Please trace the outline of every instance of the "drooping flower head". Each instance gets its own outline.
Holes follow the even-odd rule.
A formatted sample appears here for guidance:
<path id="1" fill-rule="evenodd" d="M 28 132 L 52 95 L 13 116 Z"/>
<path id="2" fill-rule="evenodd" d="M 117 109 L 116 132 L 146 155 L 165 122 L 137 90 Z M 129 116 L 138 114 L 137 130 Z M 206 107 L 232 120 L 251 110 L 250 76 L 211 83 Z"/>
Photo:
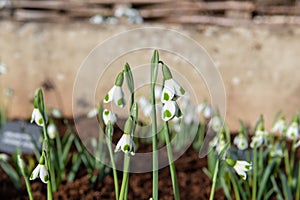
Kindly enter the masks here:
<path id="1" fill-rule="evenodd" d="M 264 120 L 262 116 L 261 116 L 259 124 L 259 126 L 255 132 L 254 136 L 252 138 L 252 142 L 251 140 L 250 147 L 253 148 L 257 148 L 264 144 L 267 144 L 269 135 L 269 133 L 265 130 L 264 125 Z"/>
<path id="2" fill-rule="evenodd" d="M 58 131 L 56 125 L 52 122 L 51 121 L 47 127 L 47 132 L 50 139 L 54 139 L 58 133 Z"/>
<path id="3" fill-rule="evenodd" d="M 162 68 L 164 80 L 164 87 L 162 91 L 161 98 L 161 102 L 164 103 L 169 102 L 167 101 L 175 100 L 179 97 L 183 96 L 185 94 L 185 90 L 174 80 L 170 71 L 168 67 L 164 64 L 163 63 Z"/>
<path id="4" fill-rule="evenodd" d="M 288 127 L 286 135 L 289 139 L 294 140 L 294 141 L 298 139 L 299 135 L 299 129 L 298 118 L 296 117 L 295 116 L 290 126 Z"/>
<path id="5" fill-rule="evenodd" d="M 244 135 L 243 133 L 239 133 L 234 139 L 233 143 L 236 145 L 239 150 L 244 150 L 248 148 L 248 140 Z"/>
<path id="6" fill-rule="evenodd" d="M 273 126 L 271 130 L 271 132 L 275 133 L 277 132 L 281 134 L 282 135 L 284 134 L 286 130 L 286 126 L 285 119 L 283 116 L 281 119 L 276 122 Z"/>
<path id="7" fill-rule="evenodd" d="M 236 172 L 242 179 L 246 180 L 247 176 L 246 172 L 250 171 L 252 168 L 252 163 L 250 163 L 246 161 L 235 160 L 228 158 L 226 158 L 226 162 L 229 166 L 233 167 L 233 168 Z"/>
<path id="8" fill-rule="evenodd" d="M 129 152 L 132 155 L 136 154 L 135 153 L 135 148 L 136 150 L 135 144 L 131 135 L 131 134 L 133 127 L 133 121 L 131 115 L 125 123 L 124 130 L 124 132 L 121 138 L 118 142 L 115 149 L 115 152 L 121 151 L 122 150 L 123 152 L 128 154 Z"/>
<path id="9" fill-rule="evenodd" d="M 43 93 L 41 89 L 40 89 L 38 90 L 37 91 L 34 100 L 34 107 L 31 118 L 31 124 L 34 121 L 37 125 L 42 126 L 44 126 L 47 122 L 47 116 L 45 112 L 45 109 L 43 97 Z"/>
<path id="10" fill-rule="evenodd" d="M 46 166 L 45 165 L 45 159 L 43 154 L 40 158 L 39 163 L 35 169 L 33 171 L 29 179 L 32 180 L 34 180 L 38 177 L 40 177 L 41 181 L 46 184 L 48 183 L 49 179 L 49 174 Z"/>
<path id="11" fill-rule="evenodd" d="M 106 126 L 109 122 L 112 124 L 112 125 L 116 123 L 117 119 L 117 118 L 116 114 L 112 112 L 107 109 L 104 109 L 103 114 L 102 113 L 103 120 Z"/>
<path id="12" fill-rule="evenodd" d="M 115 105 L 121 107 L 121 108 L 125 106 L 125 102 L 124 95 L 122 88 L 124 77 L 124 73 L 123 71 L 119 73 L 117 77 L 114 85 L 106 95 L 104 99 L 104 103 L 114 102 Z"/>

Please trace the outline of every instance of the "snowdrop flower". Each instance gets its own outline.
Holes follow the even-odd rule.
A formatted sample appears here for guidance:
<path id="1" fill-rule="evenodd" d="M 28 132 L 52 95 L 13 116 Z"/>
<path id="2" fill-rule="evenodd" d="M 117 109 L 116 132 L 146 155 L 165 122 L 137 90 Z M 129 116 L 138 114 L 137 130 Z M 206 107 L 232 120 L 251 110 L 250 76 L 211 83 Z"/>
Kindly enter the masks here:
<path id="1" fill-rule="evenodd" d="M 210 121 L 208 125 L 210 127 L 216 132 L 218 133 L 222 129 L 223 125 L 221 118 L 218 116 L 214 116 Z"/>
<path id="2" fill-rule="evenodd" d="M 120 72 L 116 80 L 115 84 L 106 95 L 104 99 L 104 103 L 108 103 L 112 101 L 118 106 L 122 108 L 123 107 L 125 106 L 125 102 L 124 95 L 122 88 L 123 81 L 124 77 L 123 76 L 123 72 L 124 71 Z"/>
<path id="3" fill-rule="evenodd" d="M 281 119 L 277 121 L 274 125 L 271 130 L 271 132 L 275 133 L 276 132 L 280 132 L 278 133 L 283 134 L 285 132 L 286 128 L 286 126 L 284 118 L 281 118 Z"/>
<path id="4" fill-rule="evenodd" d="M 129 134 L 123 134 L 121 138 L 117 144 L 115 151 L 116 152 L 120 151 L 121 150 L 125 153 L 131 153 L 131 155 L 135 155 L 135 147 L 136 149 L 134 142 L 132 138 Z"/>
<path id="5" fill-rule="evenodd" d="M 216 147 L 218 143 L 218 137 L 217 136 L 213 137 L 213 139 L 209 142 L 209 146 L 212 148 Z"/>
<path id="6" fill-rule="evenodd" d="M 88 118 L 92 118 L 96 117 L 98 113 L 98 109 L 96 108 L 94 108 L 90 110 L 87 115 Z"/>
<path id="7" fill-rule="evenodd" d="M 9 160 L 9 156 L 8 155 L 4 153 L 0 153 L 0 161 L 8 162 L 7 161 Z"/>
<path id="8" fill-rule="evenodd" d="M 113 125 L 115 122 L 116 124 L 117 118 L 116 114 L 112 112 L 107 109 L 104 109 L 103 113 L 102 117 L 103 115 L 103 120 L 106 126 L 109 122 Z"/>
<path id="9" fill-rule="evenodd" d="M 162 103 L 165 103 L 169 101 L 174 100 L 178 97 L 182 96 L 185 94 L 185 90 L 174 80 L 173 79 L 171 73 L 169 69 L 164 63 L 162 67 L 164 80 L 164 87 L 162 91 L 161 100 Z"/>
<path id="10" fill-rule="evenodd" d="M 246 137 L 241 133 L 239 134 L 235 137 L 233 142 L 237 147 L 239 150 L 244 150 L 248 148 L 248 141 Z"/>
<path id="11" fill-rule="evenodd" d="M 132 129 L 133 121 L 131 117 L 129 117 L 125 124 L 124 129 L 124 133 L 121 138 L 118 142 L 115 149 L 115 152 L 117 152 L 121 150 L 125 153 L 131 153 L 131 155 L 134 155 L 135 153 L 135 148 L 136 150 L 135 144 L 131 135 Z"/>
<path id="12" fill-rule="evenodd" d="M 139 106 L 141 109 L 144 115 L 144 116 L 149 117 L 151 114 L 152 110 L 152 106 L 148 100 L 146 98 L 142 97 L 138 99 L 138 102 L 140 106 Z"/>
<path id="13" fill-rule="evenodd" d="M 182 114 L 179 108 L 177 103 L 174 101 L 166 101 L 168 102 L 164 103 L 162 110 L 162 118 L 164 121 L 168 121 L 172 119 L 176 116 L 177 117 L 181 117 L 182 115 Z"/>
<path id="14" fill-rule="evenodd" d="M 54 109 L 56 108 L 52 109 L 52 112 L 51 113 L 53 117 L 58 119 L 62 118 L 63 115 L 62 114 L 60 110 L 58 109 Z"/>
<path id="15" fill-rule="evenodd" d="M 34 180 L 39 176 L 43 183 L 47 184 L 49 180 L 49 176 L 48 171 L 45 165 L 45 162 L 43 154 L 40 159 L 40 161 L 36 168 L 33 171 L 29 179 L 32 180 Z"/>
<path id="16" fill-rule="evenodd" d="M 250 171 L 252 168 L 252 163 L 250 163 L 246 161 L 235 160 L 228 158 L 226 158 L 226 162 L 229 166 L 233 167 L 237 174 L 241 177 L 242 177 L 242 179 L 246 180 L 247 176 L 246 172 Z"/>
<path id="17" fill-rule="evenodd" d="M 263 130 L 258 130 L 254 133 L 256 134 L 252 137 L 252 142 L 250 143 L 250 147 L 253 148 L 257 148 L 261 146 L 262 144 L 267 142 L 267 140 L 268 132 Z"/>
<path id="18" fill-rule="evenodd" d="M 271 150 L 270 152 L 270 156 L 273 157 L 283 157 L 283 153 L 282 148 L 280 144 L 275 145 L 277 146 L 274 145 Z"/>
<path id="19" fill-rule="evenodd" d="M 56 136 L 58 132 L 57 129 L 56 125 L 54 123 L 50 123 L 47 127 L 47 132 L 50 139 L 54 139 Z"/>
<path id="20" fill-rule="evenodd" d="M 42 115 L 38 108 L 34 108 L 33 113 L 32 111 L 31 121 L 29 122 L 33 123 L 33 120 L 37 125 L 42 126 L 44 125 L 44 120 Z"/>
<path id="21" fill-rule="evenodd" d="M 7 73 L 7 69 L 5 64 L 1 63 L 0 64 L 0 74 L 6 74 Z"/>
<path id="22" fill-rule="evenodd" d="M 213 114 L 212 107 L 206 103 L 203 103 L 197 106 L 197 111 L 198 113 L 202 113 L 205 119 L 209 119 L 211 118 Z"/>
<path id="23" fill-rule="evenodd" d="M 299 134 L 299 128 L 298 124 L 296 120 L 295 119 L 289 127 L 288 127 L 286 135 L 289 139 L 296 140 L 298 138 Z"/>
<path id="24" fill-rule="evenodd" d="M 20 169 L 23 170 L 24 170 L 26 165 L 25 164 L 24 160 L 22 159 L 20 154 L 18 154 L 17 157 L 17 163 Z"/>
<path id="25" fill-rule="evenodd" d="M 218 154 L 222 153 L 222 152 L 226 146 L 226 141 L 222 138 L 217 140 L 219 141 L 218 142 L 216 146 L 216 150 Z M 225 159 L 226 153 L 227 152 L 225 152 L 222 159 Z"/>

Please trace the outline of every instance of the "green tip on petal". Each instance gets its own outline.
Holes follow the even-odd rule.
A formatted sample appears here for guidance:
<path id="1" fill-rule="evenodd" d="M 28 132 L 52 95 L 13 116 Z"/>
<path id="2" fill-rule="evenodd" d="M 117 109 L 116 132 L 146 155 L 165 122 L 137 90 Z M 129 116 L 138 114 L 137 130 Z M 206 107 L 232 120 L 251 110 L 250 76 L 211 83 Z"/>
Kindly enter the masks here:
<path id="1" fill-rule="evenodd" d="M 44 178 L 44 182 L 48 182 L 49 178 L 49 176 L 47 174 Z"/>
<path id="2" fill-rule="evenodd" d="M 164 113 L 164 117 L 166 118 L 170 118 L 172 115 L 170 111 L 168 110 L 167 109 Z"/>
<path id="3" fill-rule="evenodd" d="M 185 94 L 185 90 L 181 87 L 180 88 L 180 92 L 183 96 Z"/>
<path id="4" fill-rule="evenodd" d="M 168 101 L 170 98 L 168 93 L 164 93 L 163 97 L 165 101 Z"/>
<path id="5" fill-rule="evenodd" d="M 30 176 L 30 180 L 34 179 L 33 178 L 33 172 Z"/>
<path id="6" fill-rule="evenodd" d="M 107 94 L 104 99 L 106 100 L 104 101 L 108 101 L 109 99 L 109 94 Z"/>
<path id="7" fill-rule="evenodd" d="M 107 116 L 109 115 L 109 111 L 107 109 L 104 113 L 104 115 L 108 115 Z"/>
<path id="8" fill-rule="evenodd" d="M 41 126 L 43 124 L 43 120 L 41 119 L 39 119 L 38 122 Z"/>
<path id="9" fill-rule="evenodd" d="M 122 98 L 117 101 L 118 106 L 120 106 L 124 105 L 123 99 Z"/>
<path id="10" fill-rule="evenodd" d="M 130 145 L 126 144 L 125 146 L 124 144 L 123 151 L 125 152 L 129 152 L 130 150 Z"/>

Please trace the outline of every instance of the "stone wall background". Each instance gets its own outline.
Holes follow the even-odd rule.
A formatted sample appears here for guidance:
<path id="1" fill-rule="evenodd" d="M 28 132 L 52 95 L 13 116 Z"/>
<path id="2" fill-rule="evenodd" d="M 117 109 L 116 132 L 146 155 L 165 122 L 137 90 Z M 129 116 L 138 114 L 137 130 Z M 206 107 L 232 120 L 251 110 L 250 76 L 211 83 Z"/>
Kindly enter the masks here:
<path id="1" fill-rule="evenodd" d="M 300 73 L 299 68 L 300 36 L 300 28 L 294 27 L 285 28 L 281 27 L 273 28 L 261 26 L 223 28 L 214 26 L 153 25 L 160 27 L 165 27 L 176 30 L 191 37 L 205 48 L 217 66 L 221 74 L 225 85 L 227 97 L 227 111 L 226 120 L 232 130 L 237 130 L 239 126 L 238 119 L 243 119 L 247 123 L 253 125 L 261 113 L 265 115 L 267 126 L 269 127 L 277 111 L 281 109 L 288 119 L 299 111 L 300 105 Z M 85 58 L 95 46 L 111 36 L 118 33 L 135 28 L 143 28 L 143 25 L 109 25 L 103 24 L 97 26 L 80 22 L 76 22 L 68 24 L 26 23 L 20 23 L 8 21 L 0 21 L 0 59 L 8 68 L 7 74 L 0 76 L 1 88 L 11 88 L 15 91 L 9 107 L 9 118 L 29 118 L 33 107 L 32 100 L 35 89 L 43 85 L 53 89 L 45 92 L 47 107 L 59 107 L 66 116 L 72 117 L 72 90 L 77 71 Z M 203 88 L 203 94 L 198 94 L 203 100 L 210 97 L 202 83 L 198 87 Z M 98 91 L 106 91 L 111 87 L 108 85 L 100 85 Z M 7 97 L 3 94 L 1 102 L 5 103 Z M 179 61 L 177 68 L 184 67 Z M 136 59 L 145 59 L 141 55 Z M 150 58 L 151 54 L 144 56 Z"/>

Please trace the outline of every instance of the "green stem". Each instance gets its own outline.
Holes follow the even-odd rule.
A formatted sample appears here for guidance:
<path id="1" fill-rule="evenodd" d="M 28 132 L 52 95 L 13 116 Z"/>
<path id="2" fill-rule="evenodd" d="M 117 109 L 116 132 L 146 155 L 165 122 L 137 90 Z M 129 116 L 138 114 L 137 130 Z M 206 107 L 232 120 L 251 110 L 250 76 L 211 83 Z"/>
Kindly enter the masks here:
<path id="1" fill-rule="evenodd" d="M 297 163 L 299 163 L 298 166 L 298 174 L 297 181 L 296 194 L 296 198 L 294 199 L 300 199 L 300 162 Z"/>
<path id="2" fill-rule="evenodd" d="M 228 173 L 232 184 L 235 196 L 235 198 L 236 200 L 240 200 L 240 196 L 239 191 L 237 184 L 237 182 L 234 178 L 232 172 L 230 172 Z"/>
<path id="3" fill-rule="evenodd" d="M 257 186 L 257 150 L 255 147 L 253 150 L 253 180 L 252 195 L 252 200 L 256 200 Z"/>
<path id="4" fill-rule="evenodd" d="M 115 189 L 116 200 L 120 199 L 119 198 L 119 190 L 118 179 L 117 175 L 116 166 L 114 160 L 114 159 L 111 143 L 111 139 L 109 137 L 111 136 L 107 136 L 106 138 L 106 142 L 108 147 L 111 163 L 113 172 L 114 185 Z"/>
<path id="5" fill-rule="evenodd" d="M 293 140 L 291 149 L 291 153 L 290 166 L 292 172 L 294 168 L 295 156 L 295 152 L 296 148 L 294 148 L 295 142 L 295 140 Z"/>
<path id="6" fill-rule="evenodd" d="M 285 148 L 284 155 L 284 159 L 286 172 L 288 179 L 288 185 L 291 186 L 292 184 L 292 179 L 291 168 L 289 160 L 288 150 L 286 149 Z"/>
<path id="7" fill-rule="evenodd" d="M 172 182 L 173 188 L 174 198 L 175 200 L 179 200 L 180 198 L 178 184 L 176 175 L 176 171 L 175 166 L 173 160 L 173 156 L 171 146 L 169 134 L 169 127 L 168 122 L 165 122 L 165 131 L 164 131 L 166 143 L 167 150 L 169 162 L 170 169 Z"/>
<path id="8" fill-rule="evenodd" d="M 155 103 L 155 95 L 153 90 L 152 95 L 152 140 L 153 158 L 153 184 L 152 186 L 153 192 L 152 196 L 153 200 L 158 200 L 158 161 L 157 142 L 157 127 Z M 153 89 L 154 91 L 154 86 Z"/>
<path id="9" fill-rule="evenodd" d="M 25 171 L 23 167 L 24 166 L 18 165 L 23 177 L 24 177 L 25 182 L 27 191 L 29 198 L 29 200 L 33 200 L 33 197 L 30 183 L 27 176 L 26 177 Z"/>
<path id="10" fill-rule="evenodd" d="M 123 197 L 128 196 L 124 193 L 126 193 L 126 188 L 128 183 L 129 175 L 128 170 L 129 172 L 130 160 L 130 154 L 129 156 L 126 152 L 126 154 L 124 154 L 124 166 L 123 177 L 122 182 L 120 195 L 119 200 L 127 200 Z"/>
<path id="11" fill-rule="evenodd" d="M 46 164 L 47 168 L 50 173 L 49 182 L 48 180 L 47 187 L 47 198 L 48 200 L 52 200 L 53 199 L 52 194 L 52 187 L 54 187 L 54 191 L 56 189 L 55 184 L 55 180 L 54 171 L 52 170 L 51 161 L 51 157 L 49 149 L 49 144 L 47 132 L 46 124 L 45 122 L 43 126 L 44 140 L 44 144 L 42 144 L 47 146 L 45 147 L 43 147 L 43 151 L 45 151 Z"/>
<path id="12" fill-rule="evenodd" d="M 215 169 L 214 168 L 214 173 L 212 182 L 212 186 L 210 194 L 210 196 L 209 200 L 213 200 L 214 199 L 214 195 L 217 181 L 217 176 L 219 168 L 219 157 L 216 162 Z"/>

